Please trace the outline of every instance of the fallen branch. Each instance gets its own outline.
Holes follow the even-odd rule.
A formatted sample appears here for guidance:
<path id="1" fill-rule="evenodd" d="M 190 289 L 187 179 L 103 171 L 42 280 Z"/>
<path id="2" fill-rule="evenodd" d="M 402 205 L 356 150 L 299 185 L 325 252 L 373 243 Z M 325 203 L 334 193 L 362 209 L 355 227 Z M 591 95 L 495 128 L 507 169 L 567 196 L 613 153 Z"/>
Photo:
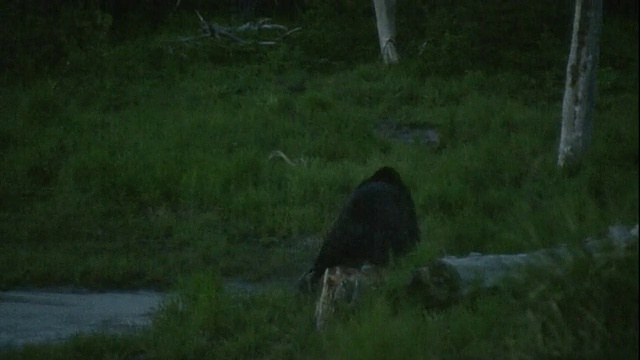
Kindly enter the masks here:
<path id="1" fill-rule="evenodd" d="M 306 165 L 307 161 L 303 158 L 299 158 L 294 160 L 292 160 L 285 154 L 281 151 L 279 150 L 275 150 L 270 153 L 268 160 L 269 161 L 275 158 L 280 158 L 286 162 L 287 164 L 291 166 Z"/>
<path id="2" fill-rule="evenodd" d="M 255 23 L 249 22 L 235 28 L 224 26 L 212 21 L 208 23 L 200 13 L 196 11 L 200 24 L 201 36 L 183 37 L 178 41 L 185 42 L 208 37 L 216 36 L 216 39 L 228 38 L 243 45 L 251 44 L 260 45 L 277 45 L 281 40 L 302 29 L 301 27 L 290 29 L 283 25 L 269 23 L 270 19 L 262 19 Z M 242 38 L 237 34 L 240 32 L 246 33 L 250 31 L 258 32 L 264 30 L 285 32 L 273 39 L 261 40 L 254 40 Z"/>

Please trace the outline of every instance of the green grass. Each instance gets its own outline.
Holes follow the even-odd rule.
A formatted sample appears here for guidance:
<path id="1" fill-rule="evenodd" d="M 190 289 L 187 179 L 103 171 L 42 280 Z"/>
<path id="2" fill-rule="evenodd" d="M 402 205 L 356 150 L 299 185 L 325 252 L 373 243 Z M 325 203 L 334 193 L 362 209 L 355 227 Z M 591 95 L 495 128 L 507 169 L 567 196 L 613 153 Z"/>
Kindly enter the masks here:
<path id="1" fill-rule="evenodd" d="M 584 254 L 565 267 L 567 273 L 561 276 L 550 272 L 529 277 L 526 282 L 516 283 L 496 293 L 467 301 L 443 311 L 429 311 L 410 301 L 391 301 L 378 294 L 360 300 L 356 307 L 350 308 L 333 317 L 322 332 L 315 331 L 311 323 L 312 305 L 309 300 L 282 289 L 270 290 L 249 296 L 229 293 L 223 289 L 220 278 L 207 274 L 193 274 L 178 282 L 175 294 L 166 301 L 149 330 L 133 335 L 82 335 L 63 343 L 25 346 L 21 351 L 5 352 L 6 359 L 72 359 L 95 358 L 126 359 L 136 358 L 157 359 L 239 358 L 298 359 L 352 358 L 357 359 L 400 358 L 440 359 L 495 358 L 524 359 L 530 358 L 567 359 L 633 358 L 637 353 L 638 264 L 637 248 L 627 256 L 610 260 L 594 259 Z M 387 287 L 388 294 L 397 288 Z"/>
<path id="2" fill-rule="evenodd" d="M 637 23 L 605 22 L 592 144 L 580 165 L 566 172 L 555 168 L 566 44 L 551 28 L 522 45 L 516 32 L 505 44 L 521 46 L 492 55 L 469 44 L 502 34 L 499 29 L 456 28 L 454 18 L 442 15 L 436 22 L 416 28 L 430 39 L 428 52 L 417 54 L 418 43 L 405 42 L 407 56 L 398 66 L 384 67 L 376 62 L 375 38 L 368 39 L 370 18 L 350 34 L 336 21 L 326 30 L 321 19 L 309 18 L 309 29 L 280 48 L 258 50 L 208 43 L 166 49 L 167 41 L 185 30 L 108 46 L 70 57 L 70 71 L 45 73 L 36 80 L 9 82 L 0 91 L 0 287 L 70 285 L 99 289 L 148 287 L 176 291 L 179 300 L 167 302 L 149 331 L 129 336 L 88 335 L 60 344 L 31 346 L 3 355 L 12 358 L 355 358 L 576 358 L 629 357 L 637 352 L 637 320 L 638 267 L 636 257 L 601 264 L 585 258 L 570 266 L 567 279 L 545 274 L 532 275 L 530 284 L 467 302 L 440 313 L 374 296 L 338 318 L 322 334 L 312 331 L 313 302 L 278 287 L 251 297 L 238 297 L 223 290 L 223 279 L 234 278 L 260 282 L 292 282 L 311 262 L 321 238 L 352 188 L 382 165 L 396 166 L 412 191 L 423 236 L 419 249 L 393 274 L 405 280 L 409 268 L 446 254 L 525 252 L 598 235 L 611 224 L 635 224 L 638 220 L 638 118 Z M 408 144 L 376 135 L 380 122 L 435 128 L 442 140 L 435 146 Z M 304 162 L 295 168 L 268 155 L 276 149 Z M 520 31 L 534 31 L 536 24 L 526 23 Z M 352 48 L 337 40 L 347 40 L 363 45 Z M 472 16 L 465 10 L 457 9 L 456 16 Z M 314 43 L 326 31 L 322 44 Z"/>

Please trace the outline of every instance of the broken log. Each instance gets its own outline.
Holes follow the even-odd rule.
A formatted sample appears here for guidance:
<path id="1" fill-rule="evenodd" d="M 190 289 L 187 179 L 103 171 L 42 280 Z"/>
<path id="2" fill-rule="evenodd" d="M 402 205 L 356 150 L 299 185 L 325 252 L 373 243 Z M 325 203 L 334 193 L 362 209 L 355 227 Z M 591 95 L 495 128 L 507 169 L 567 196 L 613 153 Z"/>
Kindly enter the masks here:
<path id="1" fill-rule="evenodd" d="M 634 227 L 618 226 L 610 226 L 608 236 L 604 239 L 587 239 L 581 248 L 575 249 L 564 245 L 554 248 L 544 249 L 529 253 L 511 254 L 487 254 L 473 253 L 463 257 L 447 256 L 437 259 L 422 267 L 415 269 L 405 290 L 410 294 L 418 297 L 427 308 L 441 308 L 453 305 L 461 300 L 472 296 L 480 292 L 497 288 L 508 279 L 525 279 L 531 269 L 540 268 L 562 274 L 566 264 L 584 252 L 596 259 L 606 259 L 620 257 L 630 253 L 638 244 L 638 224 Z M 385 280 L 379 268 L 368 266 L 361 269 L 338 267 L 327 269 L 322 279 L 322 289 L 316 305 L 315 322 L 317 330 L 323 327 L 340 306 L 352 306 L 365 290 L 373 288 Z"/>
<path id="2" fill-rule="evenodd" d="M 540 268 L 560 274 L 565 270 L 563 265 L 569 262 L 582 252 L 596 259 L 601 258 L 622 256 L 638 242 L 638 224 L 633 228 L 618 226 L 610 226 L 608 236 L 604 239 L 587 239 L 584 243 L 582 249 L 572 249 L 564 245 L 556 248 L 544 249 L 529 253 L 513 254 L 486 254 L 472 253 L 464 257 L 446 256 L 414 270 L 408 288 L 410 292 L 419 293 L 429 306 L 436 307 L 448 306 L 479 291 L 496 288 L 507 279 L 521 279 L 527 276 L 530 269 Z"/>
<path id="3" fill-rule="evenodd" d="M 322 279 L 322 286 L 320 295 L 316 304 L 314 319 L 315 325 L 318 330 L 324 327 L 327 321 L 336 311 L 336 309 L 342 306 L 350 306 L 357 302 L 364 291 L 375 288 L 375 285 L 381 283 L 383 279 L 378 267 L 366 265 L 359 269 L 339 266 L 326 269 Z"/>

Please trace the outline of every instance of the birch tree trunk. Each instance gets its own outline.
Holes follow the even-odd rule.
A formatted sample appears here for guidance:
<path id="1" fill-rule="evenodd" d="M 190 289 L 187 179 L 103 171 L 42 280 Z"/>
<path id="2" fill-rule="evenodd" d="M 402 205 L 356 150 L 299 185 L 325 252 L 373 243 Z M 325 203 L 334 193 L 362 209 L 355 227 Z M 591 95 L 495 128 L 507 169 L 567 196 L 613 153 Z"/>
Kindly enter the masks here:
<path id="1" fill-rule="evenodd" d="M 376 16 L 376 20 L 381 53 L 382 58 L 384 63 L 387 64 L 397 63 L 399 59 L 395 46 L 395 42 L 396 28 L 395 24 L 396 0 L 373 0 Z"/>
<path id="2" fill-rule="evenodd" d="M 565 92 L 563 102 L 561 132 L 558 154 L 558 166 L 563 167 L 579 156 L 588 146 L 590 139 L 595 93 L 595 81 L 599 47 L 599 36 L 602 24 L 602 0 L 576 0 L 572 39 L 570 49 L 566 74 Z"/>

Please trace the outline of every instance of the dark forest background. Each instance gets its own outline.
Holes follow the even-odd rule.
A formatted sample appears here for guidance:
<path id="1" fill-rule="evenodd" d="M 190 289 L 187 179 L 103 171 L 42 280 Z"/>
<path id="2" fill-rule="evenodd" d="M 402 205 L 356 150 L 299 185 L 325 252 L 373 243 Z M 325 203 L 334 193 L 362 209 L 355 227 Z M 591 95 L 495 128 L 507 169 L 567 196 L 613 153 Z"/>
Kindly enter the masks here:
<path id="1" fill-rule="evenodd" d="M 24 80 L 63 70 L 74 53 L 95 50 L 174 27 L 187 14 L 192 14 L 196 10 L 213 18 L 235 18 L 238 22 L 253 20 L 263 17 L 270 17 L 304 26 L 310 22 L 351 22 L 355 14 L 356 19 L 374 24 L 373 6 L 370 1 L 362 0 L 327 1 L 315 0 L 193 0 L 171 1 L 156 0 L 136 1 L 119 0 L 103 1 L 33 0 L 29 1 L 7 0 L 0 6 L 0 51 L 3 55 L 0 64 L 5 79 Z M 441 23 L 433 14 L 448 12 L 453 20 L 464 17 L 455 14 L 475 12 L 483 16 L 475 23 L 457 25 L 466 29 L 478 27 L 472 31 L 492 37 L 498 37 L 500 26 L 510 33 L 515 25 L 525 37 L 530 30 L 536 31 L 540 13 L 556 13 L 556 24 L 546 23 L 551 30 L 569 35 L 574 1 L 541 1 L 526 5 L 521 1 L 509 1 L 491 0 L 480 3 L 463 0 L 450 3 L 432 0 L 399 0 L 398 5 L 398 29 L 401 45 L 420 41 L 430 23 Z M 638 2 L 633 0 L 604 1 L 604 16 L 637 18 Z M 520 8 L 518 18 L 509 20 L 501 16 L 506 13 L 512 14 L 515 7 Z M 330 38 L 337 35 L 330 33 L 332 27 L 328 25 L 326 36 Z M 197 17 L 193 16 L 193 28 L 197 29 Z"/>

